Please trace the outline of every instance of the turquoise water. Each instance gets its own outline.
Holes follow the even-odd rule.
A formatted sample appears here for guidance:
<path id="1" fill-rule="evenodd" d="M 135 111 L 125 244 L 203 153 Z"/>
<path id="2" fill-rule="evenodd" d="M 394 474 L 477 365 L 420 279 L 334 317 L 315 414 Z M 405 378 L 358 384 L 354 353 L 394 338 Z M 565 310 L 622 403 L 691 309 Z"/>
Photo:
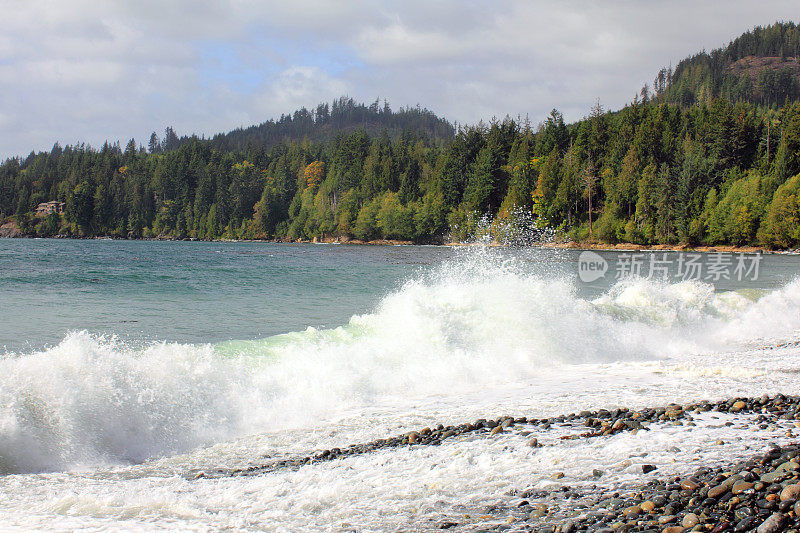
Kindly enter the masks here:
<path id="1" fill-rule="evenodd" d="M 0 240 L 0 343 L 8 353 L 0 356 L 0 525 L 21 530 L 90 530 L 429 531 L 445 517 L 484 516 L 486 505 L 517 506 L 519 492 L 535 484 L 550 488 L 555 470 L 572 486 L 625 483 L 643 460 L 658 465 L 662 475 L 679 475 L 687 465 L 745 456 L 766 439 L 781 440 L 784 429 L 766 433 L 699 425 L 689 433 L 676 426 L 635 435 L 552 443 L 533 451 L 524 435 L 511 432 L 494 439 L 455 439 L 440 446 L 392 450 L 254 477 L 187 481 L 187 471 L 251 465 L 429 427 L 509 414 L 541 417 L 600 407 L 657 405 L 701 399 L 798 392 L 800 377 L 800 256 L 762 256 L 757 279 L 678 280 L 680 253 L 641 254 L 643 263 L 667 260 L 671 279 L 615 279 L 624 253 L 524 249 L 110 241 Z M 583 283 L 577 273 L 588 264 L 607 264 L 604 276 Z M 703 267 L 735 257 L 703 255 Z M 595 467 L 607 472 L 601 480 L 586 475 Z M 720 437 L 727 446 L 707 446 Z"/>
<path id="2" fill-rule="evenodd" d="M 187 343 L 215 343 L 231 340 L 259 339 L 310 328 L 329 328 L 346 324 L 351 316 L 372 311 L 384 295 L 399 290 L 404 282 L 423 277 L 441 263 L 475 254 L 473 250 L 423 246 L 365 246 L 253 243 L 128 241 L 96 240 L 91 241 L 43 239 L 27 240 L 0 239 L 0 350 L 22 353 L 57 344 L 71 331 L 85 331 L 97 335 L 115 336 L 128 343 L 172 342 Z M 574 279 L 577 295 L 593 298 L 608 290 L 614 280 L 612 276 L 587 284 L 577 282 L 577 251 L 522 249 L 482 250 L 492 256 L 518 259 L 518 267 L 538 275 Z M 762 260 L 759 279 L 740 284 L 723 279 L 713 283 L 720 290 L 779 288 L 800 272 L 800 256 L 766 255 Z M 608 259 L 620 256 L 617 252 L 600 252 Z"/>
<path id="3" fill-rule="evenodd" d="M 383 296 L 421 268 L 441 261 L 452 255 L 451 249 L 428 247 L 382 247 L 235 243 L 112 241 L 0 240 L 0 349 L 19 352 L 56 344 L 70 331 L 83 330 L 98 334 L 115 335 L 128 341 L 215 342 L 233 339 L 253 339 L 315 327 L 341 326 L 354 314 L 369 311 Z"/>

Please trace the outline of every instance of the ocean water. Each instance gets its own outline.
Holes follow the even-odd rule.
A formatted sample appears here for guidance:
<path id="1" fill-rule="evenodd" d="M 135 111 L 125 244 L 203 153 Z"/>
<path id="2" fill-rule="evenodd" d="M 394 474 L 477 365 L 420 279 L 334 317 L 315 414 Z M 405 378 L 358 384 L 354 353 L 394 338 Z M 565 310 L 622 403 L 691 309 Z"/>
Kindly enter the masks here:
<path id="1" fill-rule="evenodd" d="M 464 531 L 503 517 L 485 515 L 488 507 L 516 506 L 519 491 L 596 484 L 592 469 L 606 470 L 602 484 L 622 487 L 641 478 L 641 462 L 657 464 L 661 473 L 753 453 L 768 442 L 789 439 L 787 426 L 755 432 L 741 419 L 699 417 L 696 427 L 673 426 L 601 439 L 562 441 L 557 433 L 539 435 L 543 448 L 526 447 L 528 437 L 514 431 L 492 439 L 479 435 L 445 441 L 441 446 L 405 447 L 246 478 L 188 479 L 186 474 L 197 469 L 237 468 L 386 437 L 437 424 L 455 424 L 505 415 L 541 417 L 603 407 L 642 406 L 778 392 L 798 393 L 800 365 L 800 256 L 764 255 L 757 279 L 692 281 L 602 278 L 586 284 L 578 280 L 579 252 L 529 249 L 162 242 L 0 240 L 0 426 L 0 529 L 110 530 L 425 531 L 450 518 Z M 608 262 L 620 261 L 620 253 L 602 252 Z M 676 263 L 678 254 L 660 255 Z"/>

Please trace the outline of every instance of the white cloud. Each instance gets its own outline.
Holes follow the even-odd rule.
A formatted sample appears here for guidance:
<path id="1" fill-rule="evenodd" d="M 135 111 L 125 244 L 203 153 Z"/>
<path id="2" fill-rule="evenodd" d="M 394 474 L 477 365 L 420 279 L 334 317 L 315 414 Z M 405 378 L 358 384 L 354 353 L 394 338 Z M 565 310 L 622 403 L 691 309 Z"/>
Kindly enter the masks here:
<path id="1" fill-rule="evenodd" d="M 259 110 L 265 115 L 275 116 L 281 113 L 287 113 L 304 106 L 309 107 L 314 103 L 329 100 L 331 95 L 340 95 L 348 92 L 349 86 L 343 81 L 332 77 L 318 67 L 294 66 L 280 73 L 265 89 L 261 90 L 257 100 Z"/>
<path id="2" fill-rule="evenodd" d="M 389 79 L 384 81 L 391 101 L 411 95 L 425 104 L 460 120 L 473 121 L 490 116 L 527 114 L 541 120 L 552 107 L 558 107 L 572 120 L 584 115 L 598 96 L 606 107 L 617 108 L 630 100 L 644 82 L 651 80 L 659 68 L 700 50 L 718 47 L 757 24 L 767 24 L 793 15 L 793 2 L 727 2 L 723 10 L 717 2 L 692 2 L 685 0 L 666 2 L 516 1 L 510 0 L 488 4 L 466 2 L 467 12 L 458 20 L 420 16 L 410 22 L 400 18 L 362 30 L 352 42 L 364 61 L 385 71 Z"/>
<path id="3" fill-rule="evenodd" d="M 257 122 L 345 94 L 370 102 L 380 95 L 396 106 L 421 104 L 463 123 L 496 116 L 528 114 L 538 121 L 556 106 L 571 120 L 584 115 L 597 97 L 609 109 L 623 105 L 661 67 L 703 49 L 718 47 L 756 24 L 766 24 L 793 16 L 796 2 L 783 0 L 755 3 L 745 0 L 725 2 L 678 0 L 668 2 L 620 1 L 469 0 L 345 1 L 171 0 L 111 1 L 63 0 L 0 1 L 0 141 L 0 157 L 51 147 L 53 141 L 102 143 L 106 139 L 125 141 L 132 136 L 144 142 L 151 131 L 172 124 L 180 133 L 213 133 Z M 208 60 L 208 52 L 220 51 L 220 58 Z"/>
<path id="4" fill-rule="evenodd" d="M 410 64 L 420 61 L 425 62 L 458 59 L 467 54 L 478 52 L 483 49 L 479 42 L 465 40 L 431 30 L 421 31 L 403 25 L 398 22 L 394 22 L 390 26 L 382 28 L 372 27 L 360 32 L 354 42 L 363 59 L 374 65 Z"/>

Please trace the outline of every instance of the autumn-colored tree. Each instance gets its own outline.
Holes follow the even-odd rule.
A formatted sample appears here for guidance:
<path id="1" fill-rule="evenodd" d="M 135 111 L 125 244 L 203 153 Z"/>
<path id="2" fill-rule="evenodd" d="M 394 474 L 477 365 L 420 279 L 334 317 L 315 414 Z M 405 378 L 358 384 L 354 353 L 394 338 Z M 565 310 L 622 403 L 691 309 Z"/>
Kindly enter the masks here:
<path id="1" fill-rule="evenodd" d="M 305 167 L 304 176 L 307 188 L 316 189 L 322 181 L 324 177 L 325 165 L 323 161 L 314 161 Z"/>

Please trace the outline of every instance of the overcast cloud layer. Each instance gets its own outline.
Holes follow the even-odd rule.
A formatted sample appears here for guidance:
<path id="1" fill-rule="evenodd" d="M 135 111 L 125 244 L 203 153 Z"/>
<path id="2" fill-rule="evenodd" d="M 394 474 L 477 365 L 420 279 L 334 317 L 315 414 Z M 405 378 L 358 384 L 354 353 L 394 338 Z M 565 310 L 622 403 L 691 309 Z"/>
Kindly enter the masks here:
<path id="1" fill-rule="evenodd" d="M 150 133 L 171 124 L 179 134 L 211 134 L 257 123 L 346 94 L 367 103 L 383 97 L 395 107 L 420 104 L 454 121 L 472 123 L 495 116 L 529 116 L 535 124 L 556 107 L 571 121 L 585 115 L 597 97 L 605 108 L 621 108 L 661 68 L 700 50 L 717 48 L 748 29 L 797 16 L 795 1 L 569 1 L 481 0 L 328 1 L 315 0 L 271 1 L 90 1 L 0 0 L 0 158 L 51 148 L 54 142 L 102 144 L 105 139 L 146 143 Z"/>

